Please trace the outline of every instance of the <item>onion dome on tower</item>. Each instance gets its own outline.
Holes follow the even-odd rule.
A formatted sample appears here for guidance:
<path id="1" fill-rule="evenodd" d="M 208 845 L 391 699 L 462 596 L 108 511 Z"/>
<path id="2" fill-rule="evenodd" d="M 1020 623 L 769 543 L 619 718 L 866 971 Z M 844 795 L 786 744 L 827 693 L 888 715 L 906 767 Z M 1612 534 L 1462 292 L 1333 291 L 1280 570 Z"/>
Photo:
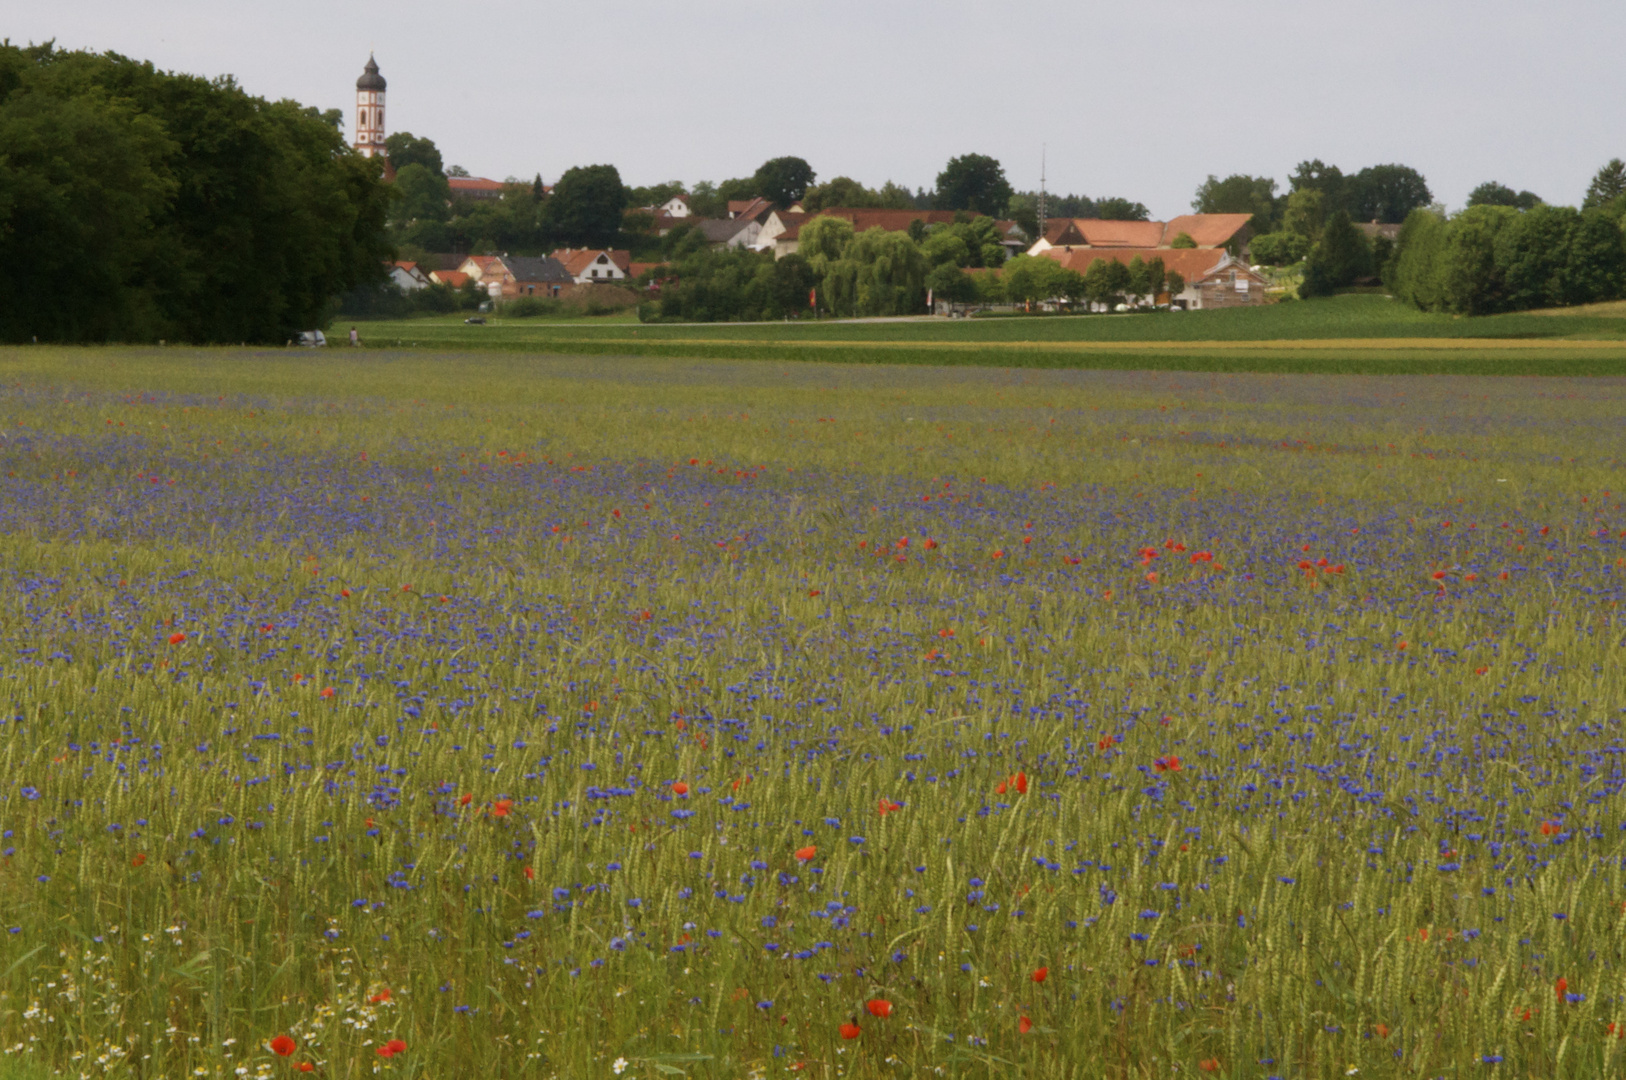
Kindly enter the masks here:
<path id="1" fill-rule="evenodd" d="M 363 74 L 357 80 L 357 107 L 355 128 L 356 136 L 354 148 L 364 156 L 382 155 L 384 151 L 385 128 L 384 121 L 386 81 L 380 73 L 375 59 L 370 55 Z"/>

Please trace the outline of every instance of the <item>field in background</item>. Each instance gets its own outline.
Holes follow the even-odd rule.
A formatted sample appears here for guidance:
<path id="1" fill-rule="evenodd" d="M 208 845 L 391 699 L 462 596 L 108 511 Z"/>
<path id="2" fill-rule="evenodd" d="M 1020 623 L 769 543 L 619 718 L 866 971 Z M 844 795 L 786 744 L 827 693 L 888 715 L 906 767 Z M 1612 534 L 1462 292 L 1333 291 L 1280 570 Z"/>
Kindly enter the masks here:
<path id="1" fill-rule="evenodd" d="M 626 322 L 497 319 L 483 326 L 469 326 L 458 317 L 357 323 L 368 346 L 690 358 L 773 359 L 820 362 L 1322 373 L 1541 374 L 1626 375 L 1626 320 L 1597 314 L 1543 313 L 1468 319 L 1424 313 L 1376 295 L 1351 295 L 1323 301 L 1281 303 L 1260 308 L 1148 315 L 1012 317 L 961 320 L 833 321 L 745 324 L 636 325 Z"/>
<path id="2" fill-rule="evenodd" d="M 1606 1076 L 1620 1073 L 1626 1019 L 1621 640 L 1623 380 L 1317 377 L 394 352 L 0 350 L 0 1076 L 333 1076 L 1080 1077 Z"/>

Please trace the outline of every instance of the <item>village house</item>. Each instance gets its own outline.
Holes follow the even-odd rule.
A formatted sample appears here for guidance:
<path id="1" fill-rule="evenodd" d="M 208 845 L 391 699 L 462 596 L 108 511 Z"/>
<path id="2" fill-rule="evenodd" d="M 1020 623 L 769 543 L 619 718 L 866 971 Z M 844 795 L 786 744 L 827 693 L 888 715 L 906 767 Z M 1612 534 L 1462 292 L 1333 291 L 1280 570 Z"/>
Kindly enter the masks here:
<path id="1" fill-rule="evenodd" d="M 1039 254 L 1054 260 L 1064 267 L 1083 275 L 1097 259 L 1112 259 L 1127 265 L 1138 257 L 1144 262 L 1161 258 L 1166 273 L 1179 273 L 1185 284 L 1180 294 L 1141 298 L 1145 302 L 1170 303 L 1191 310 L 1257 305 L 1265 302 L 1266 278 L 1223 249 L 1209 248 L 1094 247 L 1062 246 L 1046 249 Z"/>
<path id="2" fill-rule="evenodd" d="M 575 281 L 560 261 L 552 259 L 505 255 L 495 256 L 467 256 L 459 268 L 460 273 L 473 280 L 493 299 L 531 295 L 542 296 L 557 296 Z"/>
<path id="3" fill-rule="evenodd" d="M 457 270 L 434 270 L 429 275 L 432 282 L 460 289 L 464 284 L 470 280 L 469 275 Z"/>
<path id="4" fill-rule="evenodd" d="M 549 257 L 535 257 L 503 256 L 500 261 L 507 271 L 502 289 L 503 296 L 540 296 L 557 297 L 575 281 L 566 268 L 559 260 Z"/>
<path id="5" fill-rule="evenodd" d="M 755 246 L 761 250 L 773 250 L 776 259 L 799 249 L 799 233 L 801 226 L 814 217 L 838 217 L 851 223 L 855 234 L 877 227 L 887 231 L 907 232 L 916 220 L 930 226 L 954 222 L 956 212 L 906 209 L 878 209 L 833 207 L 811 214 L 775 210 L 769 213 Z"/>
<path id="6" fill-rule="evenodd" d="M 753 219 L 744 217 L 720 220 L 698 218 L 696 226 L 710 247 L 718 250 L 732 247 L 747 248 L 756 248 L 765 225 Z M 774 220 L 771 214 L 769 220 Z"/>
<path id="7" fill-rule="evenodd" d="M 479 177 L 470 177 L 450 176 L 447 180 L 451 195 L 454 199 L 458 197 L 477 200 L 498 200 L 504 197 L 506 185 L 501 182 Z"/>
<path id="8" fill-rule="evenodd" d="M 1229 248 L 1245 254 L 1248 240 L 1252 238 L 1251 214 L 1191 214 L 1176 217 L 1167 222 L 1090 219 L 1058 219 L 1048 222 L 1044 235 L 1027 250 L 1029 254 L 1038 255 L 1053 247 L 1095 248 L 1180 249 L 1206 249 Z"/>
<path id="9" fill-rule="evenodd" d="M 499 261 L 498 256 L 480 256 L 472 255 L 465 258 L 456 268 L 489 292 L 490 292 L 485 276 L 488 268 Z M 498 269 L 496 281 L 498 285 L 498 292 L 491 295 L 500 294 L 501 272 Z"/>
<path id="10" fill-rule="evenodd" d="M 775 208 L 771 202 L 761 197 L 756 197 L 748 200 L 730 200 L 727 204 L 727 214 L 729 219 L 747 219 L 754 220 L 760 223 L 766 220 L 768 216 Z"/>
<path id="11" fill-rule="evenodd" d="M 589 249 L 565 249 L 554 251 L 551 257 L 562 264 L 577 284 L 599 284 L 627 280 L 630 276 L 630 252 L 623 250 Z"/>
<path id="12" fill-rule="evenodd" d="M 403 291 L 410 292 L 428 287 L 432 282 L 416 262 L 406 261 L 397 261 L 391 264 L 388 272 L 391 282 Z"/>
<path id="13" fill-rule="evenodd" d="M 1244 261 L 1227 252 L 1224 259 L 1199 278 L 1188 290 L 1195 289 L 1198 295 L 1197 303 L 1186 306 L 1206 310 L 1243 306 L 1255 306 L 1265 303 L 1264 294 L 1268 280 Z"/>
<path id="14" fill-rule="evenodd" d="M 694 216 L 694 212 L 690 206 L 687 195 L 681 193 L 674 196 L 658 207 L 654 208 L 657 214 L 663 214 L 672 218 L 682 218 Z"/>

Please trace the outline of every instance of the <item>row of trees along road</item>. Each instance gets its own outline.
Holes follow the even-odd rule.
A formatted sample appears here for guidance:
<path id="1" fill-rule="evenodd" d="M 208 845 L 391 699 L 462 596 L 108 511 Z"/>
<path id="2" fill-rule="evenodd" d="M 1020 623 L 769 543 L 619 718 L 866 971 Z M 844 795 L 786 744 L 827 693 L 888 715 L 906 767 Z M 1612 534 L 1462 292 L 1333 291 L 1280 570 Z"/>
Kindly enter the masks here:
<path id="1" fill-rule="evenodd" d="M 171 74 L 120 56 L 0 43 L 0 249 L 0 340 L 74 342 L 101 341 L 283 342 L 295 331 L 324 324 L 336 296 L 380 274 L 391 249 L 385 225 L 390 192 L 380 179 L 381 163 L 348 152 L 337 126 L 338 115 L 250 96 L 233 82 Z"/>

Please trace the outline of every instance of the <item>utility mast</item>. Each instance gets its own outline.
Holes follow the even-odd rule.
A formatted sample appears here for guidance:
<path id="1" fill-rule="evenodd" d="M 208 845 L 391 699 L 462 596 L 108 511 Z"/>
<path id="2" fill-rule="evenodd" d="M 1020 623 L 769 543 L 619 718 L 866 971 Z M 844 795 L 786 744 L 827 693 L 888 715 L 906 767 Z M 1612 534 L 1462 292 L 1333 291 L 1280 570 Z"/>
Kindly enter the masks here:
<path id="1" fill-rule="evenodd" d="M 1043 239 L 1047 226 L 1046 160 L 1047 152 L 1047 144 L 1042 144 L 1041 159 L 1041 184 L 1038 203 L 1037 216 L 1040 236 L 1034 240 Z"/>

